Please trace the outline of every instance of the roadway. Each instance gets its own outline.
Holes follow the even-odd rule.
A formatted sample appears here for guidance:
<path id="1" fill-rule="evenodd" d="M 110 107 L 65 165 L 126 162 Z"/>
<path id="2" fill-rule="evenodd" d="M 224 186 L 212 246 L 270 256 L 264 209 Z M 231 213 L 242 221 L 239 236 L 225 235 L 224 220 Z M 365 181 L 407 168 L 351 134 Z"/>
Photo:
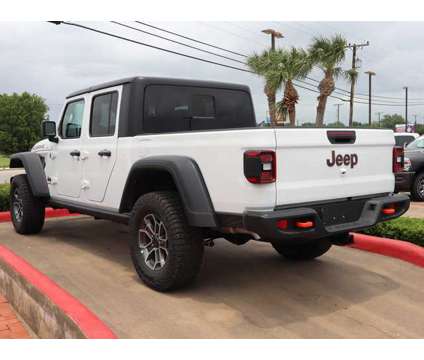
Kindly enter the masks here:
<path id="1" fill-rule="evenodd" d="M 121 337 L 128 338 L 424 338 L 424 270 L 402 261 L 349 248 L 334 247 L 318 260 L 304 263 L 293 263 L 283 259 L 273 251 L 270 245 L 253 241 L 244 246 L 236 246 L 220 239 L 213 248 L 206 248 L 204 265 L 197 283 L 186 290 L 163 294 L 150 290 L 139 281 L 132 267 L 127 249 L 128 233 L 125 226 L 86 217 L 73 217 L 48 220 L 42 233 L 35 236 L 20 236 L 13 232 L 10 223 L 0 224 L 0 244 L 6 245 L 47 275 L 89 307 Z"/>

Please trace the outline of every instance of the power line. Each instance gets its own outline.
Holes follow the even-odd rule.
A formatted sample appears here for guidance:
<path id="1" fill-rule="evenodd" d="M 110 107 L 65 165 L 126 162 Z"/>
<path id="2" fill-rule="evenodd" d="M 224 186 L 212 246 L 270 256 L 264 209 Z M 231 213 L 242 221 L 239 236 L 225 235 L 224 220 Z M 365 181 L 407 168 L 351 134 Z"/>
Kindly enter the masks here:
<path id="1" fill-rule="evenodd" d="M 87 26 L 71 22 L 63 21 L 58 22 L 52 22 L 58 24 L 63 24 L 77 27 L 105 35 L 111 37 L 130 42 L 136 44 L 152 48 L 158 50 L 188 58 L 215 65 L 257 75 L 253 71 L 246 69 L 240 68 L 235 66 L 224 64 L 214 61 L 201 58 L 187 54 L 182 53 L 146 43 L 135 40 L 122 36 L 97 29 Z M 296 81 L 294 83 L 297 87 L 303 89 L 316 93 L 320 93 L 318 90 L 309 88 L 305 86 L 299 85 Z M 373 103 L 374 105 L 389 106 L 404 106 L 401 104 L 393 104 Z M 331 97 L 345 102 L 348 101 L 347 99 L 332 95 L 329 96 Z M 355 101 L 356 103 L 363 104 L 369 104 L 366 102 Z M 412 104 L 415 105 L 424 105 L 424 104 Z M 305 84 L 312 85 L 307 83 Z"/>
<path id="2" fill-rule="evenodd" d="M 110 21 L 111 23 L 124 27 L 143 33 L 162 39 L 171 42 L 193 49 L 219 57 L 236 62 L 240 63 L 245 64 L 244 62 L 233 58 L 229 57 L 213 52 L 203 49 L 187 44 L 158 35 L 132 26 L 128 25 L 115 21 Z"/>
<path id="3" fill-rule="evenodd" d="M 246 57 L 246 55 L 230 50 L 214 45 L 186 36 L 161 28 L 145 23 L 146 22 L 135 21 L 135 22 L 151 28 L 165 32 L 179 37 L 188 40 L 192 41 L 208 46 L 236 55 Z"/>
<path id="4" fill-rule="evenodd" d="M 56 22 L 54 23 L 58 23 L 77 27 L 91 31 L 105 35 L 129 42 L 148 47 L 158 50 L 192 59 L 207 63 L 208 63 L 220 66 L 237 70 L 249 73 L 253 73 L 249 70 L 240 68 L 230 65 L 228 65 L 205 59 L 190 55 L 167 49 L 135 40 L 118 35 L 101 30 L 97 29 L 87 26 L 75 23 L 65 21 Z"/>

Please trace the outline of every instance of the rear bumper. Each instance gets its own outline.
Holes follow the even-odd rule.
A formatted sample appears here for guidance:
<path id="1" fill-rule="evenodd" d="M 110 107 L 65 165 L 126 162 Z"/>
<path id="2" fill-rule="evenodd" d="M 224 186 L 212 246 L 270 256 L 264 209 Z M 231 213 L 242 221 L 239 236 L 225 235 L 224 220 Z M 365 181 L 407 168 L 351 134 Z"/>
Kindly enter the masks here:
<path id="1" fill-rule="evenodd" d="M 396 174 L 395 175 L 395 191 L 397 192 L 404 191 L 409 192 L 411 189 L 415 173 L 413 172 L 401 172 Z"/>
<path id="2" fill-rule="evenodd" d="M 408 210 L 410 202 L 409 197 L 403 194 L 396 194 L 387 196 L 365 199 L 360 202 L 361 208 L 357 209 L 358 215 L 355 220 L 348 214 L 350 210 L 354 205 L 353 201 L 347 200 L 331 204 L 331 210 L 335 215 L 330 219 L 324 215 L 327 204 L 297 207 L 269 212 L 256 212 L 248 211 L 243 216 L 243 224 L 246 229 L 257 234 L 264 240 L 288 240 L 315 239 L 340 235 L 347 232 L 359 230 L 370 227 L 380 222 L 396 218 L 402 215 Z M 294 224 L 295 221 L 302 220 L 312 221 L 315 227 L 308 229 L 300 229 L 290 225 L 284 230 L 280 230 L 277 226 L 277 221 L 281 219 L 287 219 L 289 224 Z M 382 213 L 383 207 L 387 206 L 393 204 L 396 210 L 394 214 L 386 215 Z M 349 222 L 340 222 L 345 218 L 349 219 Z M 358 207 L 358 201 L 354 206 Z"/>

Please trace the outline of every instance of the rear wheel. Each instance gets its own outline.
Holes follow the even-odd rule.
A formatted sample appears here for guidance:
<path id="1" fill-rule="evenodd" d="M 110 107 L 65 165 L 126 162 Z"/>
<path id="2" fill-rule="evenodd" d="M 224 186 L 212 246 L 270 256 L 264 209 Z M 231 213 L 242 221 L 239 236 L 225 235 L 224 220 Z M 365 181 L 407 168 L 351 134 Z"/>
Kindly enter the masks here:
<path id="1" fill-rule="evenodd" d="M 13 178 L 11 183 L 10 198 L 10 212 L 13 225 L 17 233 L 24 234 L 35 234 L 40 232 L 44 224 L 45 214 L 45 206 L 42 200 L 34 197 L 30 188 L 26 174 L 18 175 Z"/>
<path id="2" fill-rule="evenodd" d="M 131 217 L 130 224 L 132 234 L 130 246 L 131 257 L 137 273 L 143 282 L 153 289 L 160 291 L 166 291 L 179 288 L 189 284 L 194 280 L 201 267 L 203 255 L 203 241 L 201 232 L 196 228 L 189 226 L 185 218 L 184 211 L 178 196 L 175 192 L 167 191 L 147 193 L 140 197 L 134 205 Z"/>
<path id="3" fill-rule="evenodd" d="M 311 260 L 324 254 L 331 248 L 331 243 L 328 239 L 324 238 L 322 239 L 318 239 L 311 242 L 305 244 L 295 245 L 284 245 L 280 243 L 276 242 L 272 242 L 273 248 L 280 254 L 286 258 L 290 260 L 300 261 L 305 260 Z"/>
<path id="4" fill-rule="evenodd" d="M 424 172 L 421 172 L 416 176 L 411 189 L 411 193 L 413 200 L 418 201 L 424 201 Z"/>

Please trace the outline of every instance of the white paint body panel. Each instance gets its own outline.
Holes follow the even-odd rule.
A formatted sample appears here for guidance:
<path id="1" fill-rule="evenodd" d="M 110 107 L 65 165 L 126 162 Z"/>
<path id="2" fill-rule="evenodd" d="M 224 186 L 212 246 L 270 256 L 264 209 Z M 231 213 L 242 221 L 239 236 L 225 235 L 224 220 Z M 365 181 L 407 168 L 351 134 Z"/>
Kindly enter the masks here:
<path id="1" fill-rule="evenodd" d="M 244 129 L 246 130 L 211 131 L 137 136 L 132 138 L 118 138 L 118 158 L 110 182 L 105 201 L 106 206 L 115 208 L 119 206 L 127 177 L 132 164 L 138 160 L 149 156 L 172 155 L 179 155 L 191 157 L 197 162 L 205 181 L 215 210 L 221 212 L 242 213 L 246 208 L 271 210 L 275 204 L 275 184 L 257 185 L 250 184 L 244 177 L 243 162 L 244 151 L 251 149 L 258 149 L 275 150 L 275 138 L 273 129 Z"/>

